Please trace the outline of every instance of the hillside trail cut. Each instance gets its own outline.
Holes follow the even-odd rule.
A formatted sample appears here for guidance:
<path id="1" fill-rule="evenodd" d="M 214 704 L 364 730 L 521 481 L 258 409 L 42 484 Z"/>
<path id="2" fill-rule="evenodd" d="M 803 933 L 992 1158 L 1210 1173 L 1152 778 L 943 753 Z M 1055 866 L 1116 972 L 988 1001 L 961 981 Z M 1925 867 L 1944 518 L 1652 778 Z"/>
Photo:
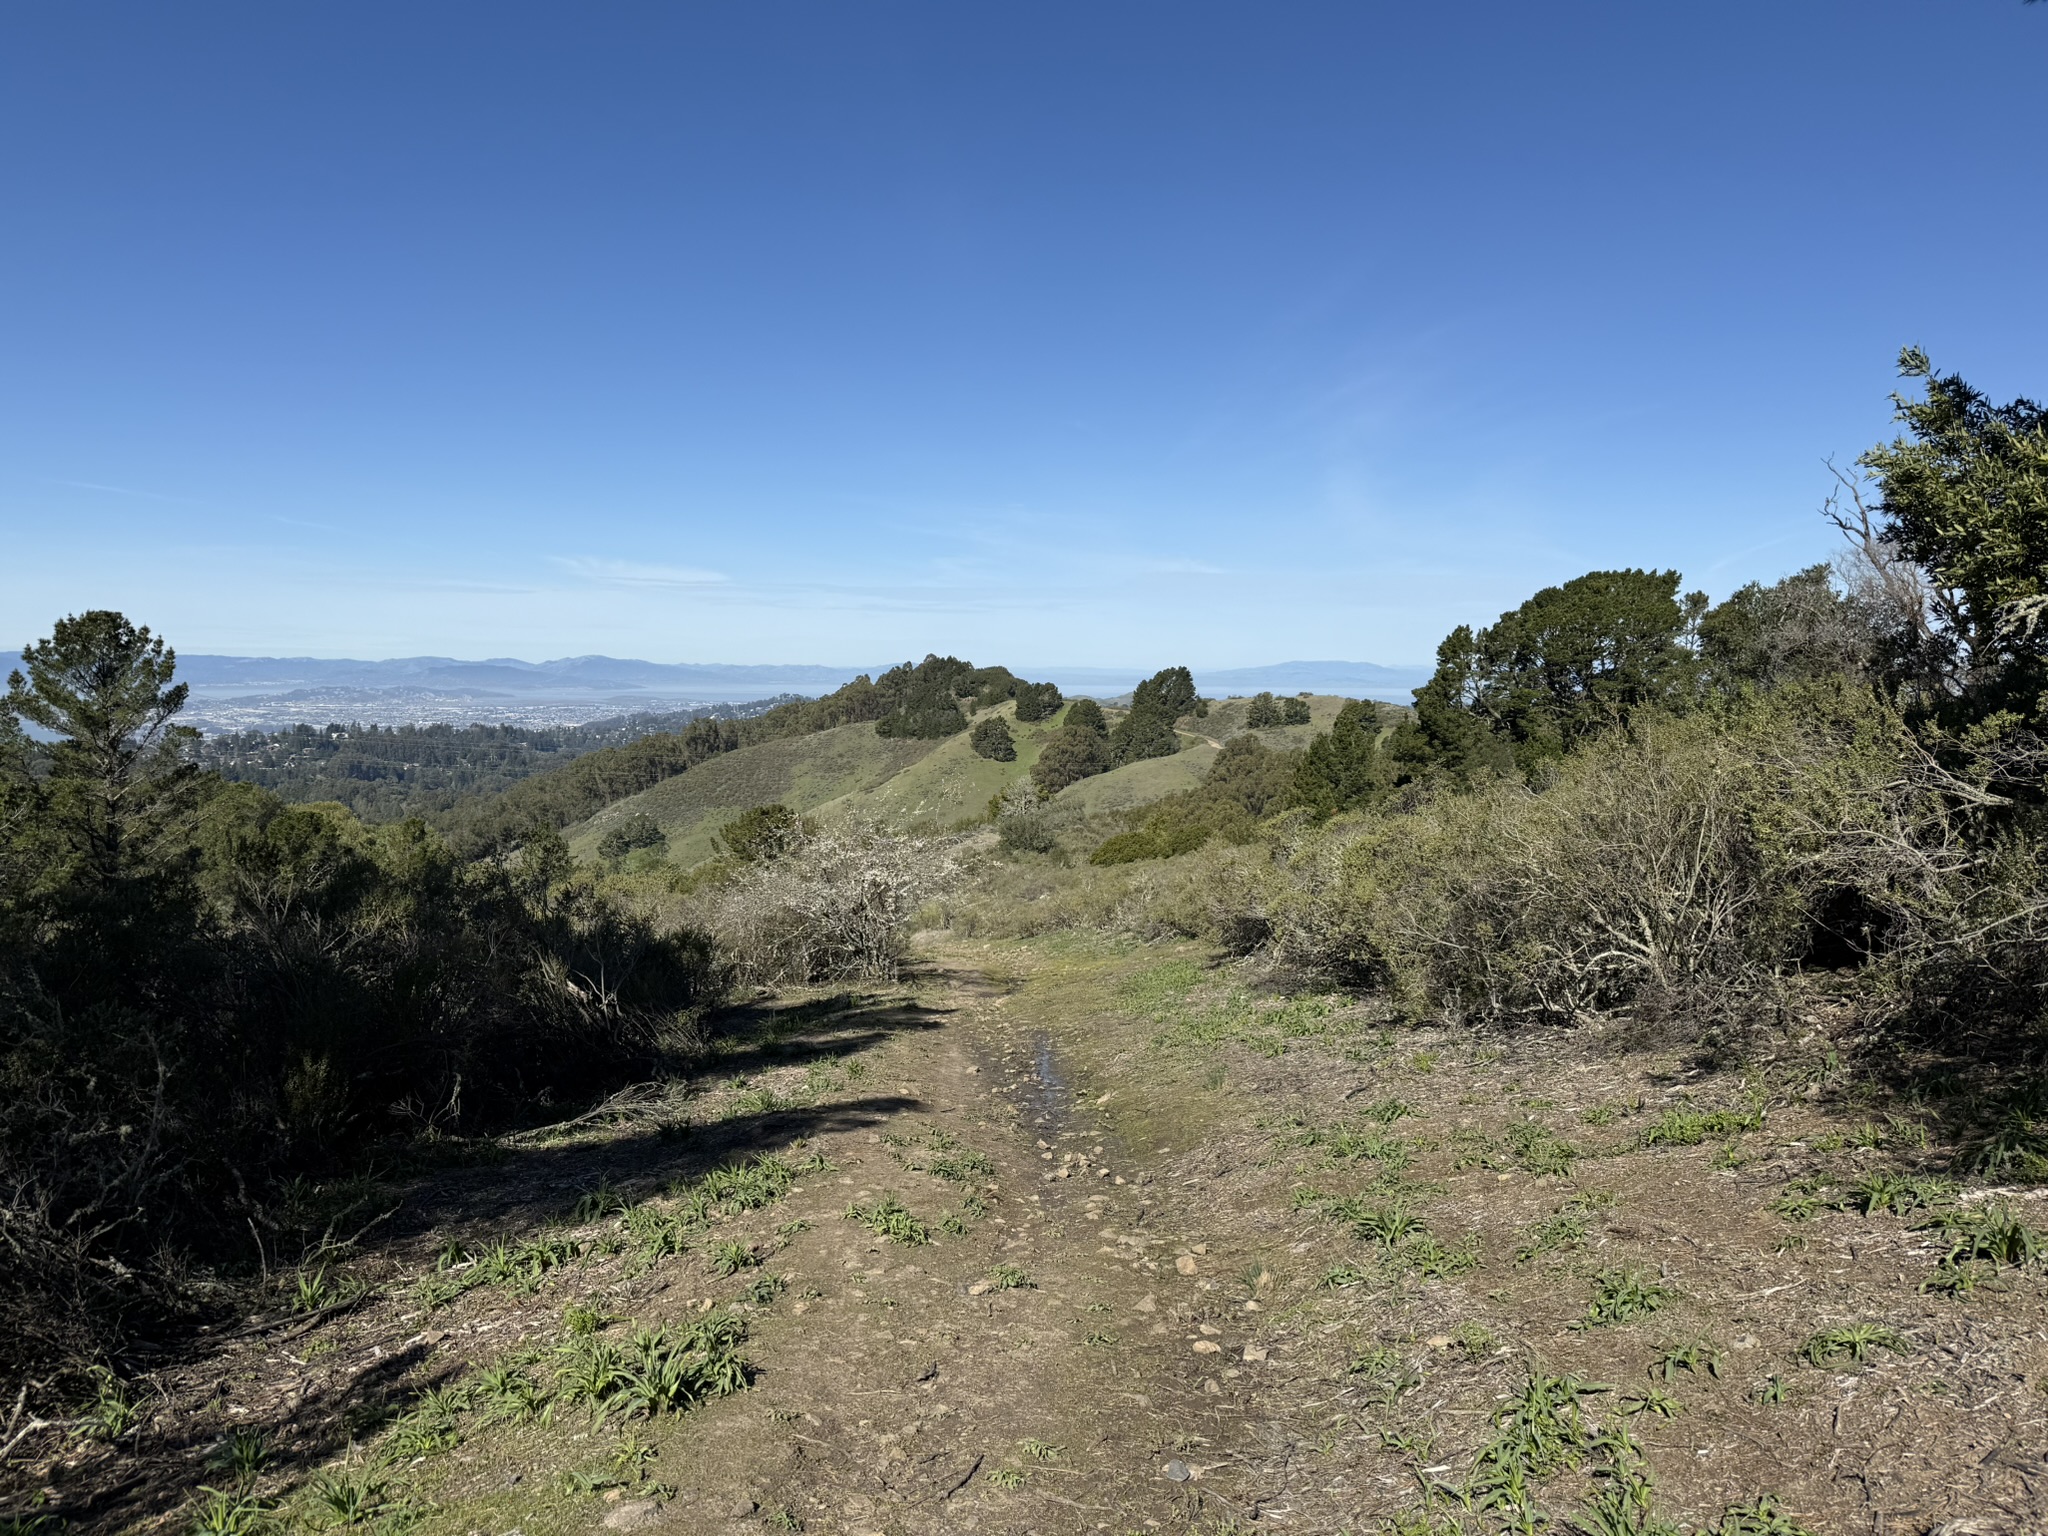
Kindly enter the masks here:
<path id="1" fill-rule="evenodd" d="M 1551 1033 L 1517 1040 L 1388 1027 L 1357 1000 L 1260 993 L 1201 948 L 1064 935 L 998 943 L 932 935 L 904 984 L 786 991 L 729 1012 L 700 1077 L 364 1197 L 399 1213 L 326 1261 L 325 1282 L 368 1287 L 339 1310 L 222 1341 L 154 1377 L 146 1422 L 127 1447 L 35 1467 L 49 1509 L 82 1530 L 191 1530 L 230 1448 L 260 1436 L 267 1458 L 245 1487 L 294 1530 L 335 1522 L 436 1536 L 596 1532 L 1026 1533 L 1437 1530 L 1453 1511 L 1474 1534 L 1519 1520 L 1517 1508 L 1459 1509 L 1507 1467 L 1533 1521 L 1574 1519 L 1616 1489 L 1684 1529 L 1705 1530 L 1732 1506 L 1798 1519 L 1727 1530 L 1901 1533 L 2048 1529 L 2048 1309 L 2038 1268 L 2005 1269 L 1954 1295 L 1923 1288 L 1938 1245 L 1910 1219 L 1825 1206 L 1816 1195 L 1889 1166 L 1873 1117 L 1690 1068 L 1680 1056 Z M 578 1402 L 575 1371 L 714 1325 L 736 1334 L 752 1380 L 728 1395 Z M 2024 1189 L 1997 1197 L 2039 1227 L 2048 1204 Z M 1552 1437 L 1536 1461 L 1511 1426 L 1541 1420 Z"/>

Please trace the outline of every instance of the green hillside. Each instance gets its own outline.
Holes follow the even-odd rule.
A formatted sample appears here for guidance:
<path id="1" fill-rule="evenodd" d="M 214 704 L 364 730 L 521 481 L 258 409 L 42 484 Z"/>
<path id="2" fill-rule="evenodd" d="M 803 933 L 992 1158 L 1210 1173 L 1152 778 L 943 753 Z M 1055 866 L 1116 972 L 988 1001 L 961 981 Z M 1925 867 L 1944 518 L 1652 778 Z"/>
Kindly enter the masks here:
<path id="1" fill-rule="evenodd" d="M 991 797 L 1028 773 L 1058 720 L 1017 724 L 1014 703 L 1004 702 L 992 711 L 1010 722 L 1019 754 L 1013 762 L 994 762 L 974 755 L 964 731 L 938 741 L 879 737 L 872 722 L 859 722 L 812 734 L 769 741 L 721 755 L 635 795 L 614 802 L 568 833 L 571 850 L 581 859 L 595 858 L 597 842 L 607 828 L 628 817 L 645 814 L 668 836 L 671 861 L 685 869 L 711 856 L 716 828 L 753 805 L 777 803 L 827 819 L 861 815 L 906 830 L 939 831 L 983 814 Z M 1095 815 L 1123 811 L 1200 784 L 1223 741 L 1243 731 L 1249 699 L 1222 701 L 1182 733 L 1187 749 L 1171 757 L 1141 761 L 1072 785 L 1057 798 Z M 1311 698 L 1312 724 L 1263 730 L 1259 737 L 1275 749 L 1299 749 L 1330 724 L 1345 701 L 1332 695 Z"/>
<path id="2" fill-rule="evenodd" d="M 997 762 L 979 757 L 972 751 L 965 731 L 941 742 L 937 748 L 880 785 L 865 786 L 818 807 L 822 817 L 856 814 L 909 830 L 944 830 L 985 813 L 991 797 L 1027 773 L 1037 759 L 1045 738 L 1056 728 L 1057 718 L 1027 725 L 1015 721 L 1015 704 L 1005 703 L 990 711 L 977 712 L 976 721 L 994 713 L 1010 723 L 1018 754 L 1013 762 Z"/>
<path id="3" fill-rule="evenodd" d="M 1056 797 L 1060 804 L 1078 807 L 1091 814 L 1115 813 L 1150 803 L 1167 795 L 1194 788 L 1202 782 L 1222 743 L 1244 731 L 1250 699 L 1233 699 L 1214 703 L 1206 717 L 1194 720 L 1181 730 L 1185 749 L 1171 757 L 1147 759 L 1071 785 Z M 1276 750 L 1304 749 L 1318 731 L 1327 730 L 1346 701 L 1338 696 L 1314 696 L 1310 698 L 1311 724 L 1260 730 L 1259 739 Z"/>
<path id="4" fill-rule="evenodd" d="M 651 788 L 610 804 L 567 834 L 572 853 L 583 859 L 595 858 L 597 842 L 610 825 L 641 813 L 655 821 L 668 837 L 671 859 L 684 868 L 712 856 L 712 837 L 719 826 L 750 807 L 777 802 L 805 812 L 837 799 L 880 786 L 950 742 L 878 736 L 872 722 L 858 722 L 815 733 L 768 741 L 717 756 Z M 965 734 L 956 739 L 964 751 Z"/>

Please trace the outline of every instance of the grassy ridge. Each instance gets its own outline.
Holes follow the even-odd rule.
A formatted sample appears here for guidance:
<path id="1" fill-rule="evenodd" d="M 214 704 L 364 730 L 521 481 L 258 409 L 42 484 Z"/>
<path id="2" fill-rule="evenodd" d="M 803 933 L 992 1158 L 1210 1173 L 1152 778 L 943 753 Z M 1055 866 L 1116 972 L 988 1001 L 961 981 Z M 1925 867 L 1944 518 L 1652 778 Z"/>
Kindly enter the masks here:
<path id="1" fill-rule="evenodd" d="M 889 781 L 942 745 L 932 740 L 878 737 L 872 724 L 863 721 L 812 734 L 769 741 L 727 753 L 645 789 L 609 803 L 567 833 L 571 851 L 581 859 L 595 858 L 597 843 L 607 828 L 629 817 L 645 814 L 667 834 L 673 862 L 686 868 L 712 855 L 712 837 L 720 825 L 752 806 L 779 802 L 802 812 Z"/>
<path id="2" fill-rule="evenodd" d="M 646 815 L 664 830 L 674 865 L 685 869 L 713 855 L 712 838 L 720 825 L 752 806 L 776 802 L 829 819 L 864 816 L 905 830 L 940 831 L 982 816 L 992 796 L 1027 775 L 1059 719 L 1020 724 L 1007 701 L 992 711 L 1010 723 L 1018 751 L 1015 761 L 997 762 L 975 756 L 965 731 L 939 741 L 879 737 L 869 721 L 744 747 L 606 803 L 567 833 L 572 853 L 591 860 L 606 829 L 630 817 Z M 1199 785 L 1216 755 L 1218 743 L 1242 732 L 1249 700 L 1221 701 L 1183 733 L 1186 749 L 1171 757 L 1140 761 L 1070 786 L 1057 799 L 1093 815 L 1120 812 Z M 1275 750 L 1298 750 L 1334 719 L 1344 699 L 1320 695 L 1311 699 L 1312 724 L 1263 730 L 1259 737 Z"/>

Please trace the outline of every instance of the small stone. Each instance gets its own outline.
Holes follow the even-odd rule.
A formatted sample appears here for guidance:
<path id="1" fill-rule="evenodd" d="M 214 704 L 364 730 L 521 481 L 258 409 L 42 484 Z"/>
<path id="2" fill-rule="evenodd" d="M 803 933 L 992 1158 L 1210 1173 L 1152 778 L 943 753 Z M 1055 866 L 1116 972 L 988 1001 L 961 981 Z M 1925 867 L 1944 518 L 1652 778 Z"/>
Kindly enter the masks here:
<path id="1" fill-rule="evenodd" d="M 1126 1184 L 1126 1179 L 1122 1176 L 1114 1176 L 1114 1183 L 1117 1185 L 1122 1185 Z"/>
<path id="2" fill-rule="evenodd" d="M 968 1296 L 980 1296 L 988 1293 L 994 1289 L 993 1283 L 988 1281 L 977 1281 L 968 1287 L 967 1292 Z"/>
<path id="3" fill-rule="evenodd" d="M 1199 1354 L 1212 1354 L 1221 1352 L 1222 1346 L 1214 1341 L 1209 1339 L 1196 1340 L 1192 1345 L 1193 1351 Z"/>
<path id="4" fill-rule="evenodd" d="M 723 1512 L 728 1518 L 743 1519 L 752 1516 L 758 1508 L 756 1501 L 749 1497 L 741 1496 L 732 1501 L 724 1507 Z"/>
<path id="5" fill-rule="evenodd" d="M 1135 1310 L 1142 1313 L 1151 1313 L 1156 1311 L 1157 1305 L 1154 1294 L 1148 1293 L 1135 1304 Z"/>
<path id="6" fill-rule="evenodd" d="M 655 1499 L 636 1499 L 621 1502 L 605 1516 L 602 1525 L 607 1530 L 636 1530 L 655 1525 L 660 1522 L 660 1505 Z M 622 1490 L 611 1490 L 616 1494 Z"/>
<path id="7" fill-rule="evenodd" d="M 1220 1334 L 1221 1330 L 1216 1326 L 1206 1323 L 1200 1323 L 1199 1330 L 1204 1336 L 1214 1336 Z"/>
<path id="8" fill-rule="evenodd" d="M 1444 1334 L 1436 1334 L 1427 1338 L 1425 1342 L 1430 1348 L 1439 1350 L 1448 1348 L 1453 1342 L 1451 1336 Z"/>
<path id="9" fill-rule="evenodd" d="M 1163 1474 L 1168 1480 L 1178 1483 L 1184 1483 L 1190 1480 L 1191 1476 L 1190 1470 L 1184 1462 L 1178 1459 L 1168 1461 L 1163 1470 Z"/>
<path id="10" fill-rule="evenodd" d="M 1175 1265 L 1177 1272 L 1183 1275 L 1193 1275 L 1197 1272 L 1198 1266 L 1195 1257 L 1190 1254 L 1183 1254 L 1176 1258 Z"/>
<path id="11" fill-rule="evenodd" d="M 1750 1350 L 1758 1347 L 1760 1341 L 1756 1336 L 1749 1334 L 1743 1334 L 1738 1336 L 1731 1341 L 1731 1347 L 1737 1350 Z"/>
<path id="12" fill-rule="evenodd" d="M 1243 1350 L 1241 1358 L 1245 1363 L 1258 1363 L 1265 1362 L 1269 1356 L 1268 1349 L 1264 1346 L 1248 1344 Z"/>
<path id="13" fill-rule="evenodd" d="M 1205 1255 L 1209 1249 L 1207 1243 L 1200 1243 L 1192 1246 L 1192 1253 Z"/>
<path id="14" fill-rule="evenodd" d="M 1219 1381 L 1213 1377 L 1205 1380 L 1203 1384 L 1203 1390 L 1205 1394 L 1214 1395 L 1222 1395 L 1222 1388 Z"/>

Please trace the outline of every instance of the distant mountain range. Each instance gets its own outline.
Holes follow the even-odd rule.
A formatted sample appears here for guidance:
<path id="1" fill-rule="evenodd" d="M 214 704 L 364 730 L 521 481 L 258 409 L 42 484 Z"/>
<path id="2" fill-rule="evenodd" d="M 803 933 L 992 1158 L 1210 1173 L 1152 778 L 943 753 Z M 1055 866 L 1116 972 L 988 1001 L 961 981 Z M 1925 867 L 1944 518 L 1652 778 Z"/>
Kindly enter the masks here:
<path id="1" fill-rule="evenodd" d="M 180 654 L 177 674 L 193 691 L 185 719 L 207 732 L 346 722 L 392 724 L 445 722 L 561 726 L 630 713 L 658 712 L 793 694 L 813 696 L 832 691 L 863 672 L 876 676 L 888 665 L 857 666 L 658 663 L 593 655 L 533 663 L 509 657 L 471 661 L 441 657 L 416 657 L 377 661 Z M 1337 661 L 1292 661 L 1261 667 L 1196 671 L 1197 685 L 1205 695 L 1312 692 L 1405 702 L 1429 669 Z M 1065 692 L 1111 698 L 1127 693 L 1154 668 L 1023 667 L 1020 675 L 1057 682 Z M 0 676 L 19 664 L 17 653 L 0 653 Z"/>

